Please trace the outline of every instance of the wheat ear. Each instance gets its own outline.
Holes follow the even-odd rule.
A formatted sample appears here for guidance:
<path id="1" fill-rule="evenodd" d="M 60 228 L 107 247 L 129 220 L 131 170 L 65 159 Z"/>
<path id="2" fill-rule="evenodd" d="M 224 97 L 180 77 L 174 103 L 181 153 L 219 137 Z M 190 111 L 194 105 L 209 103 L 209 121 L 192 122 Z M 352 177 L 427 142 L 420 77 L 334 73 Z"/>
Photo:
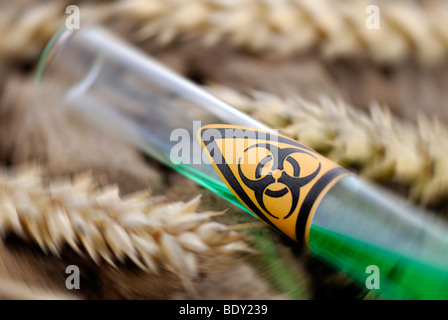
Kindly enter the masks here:
<path id="1" fill-rule="evenodd" d="M 366 24 L 366 9 L 369 3 L 363 0 L 274 0 L 191 0 L 186 3 L 181 0 L 118 0 L 107 4 L 93 5 L 81 3 L 82 14 L 86 17 L 93 17 L 100 21 L 115 21 L 124 19 L 136 24 L 136 39 L 143 40 L 156 36 L 162 44 L 167 44 L 179 37 L 189 38 L 200 37 L 205 45 L 214 45 L 222 40 L 228 40 L 233 46 L 247 48 L 257 52 L 272 52 L 283 55 L 315 49 L 327 58 L 348 57 L 367 55 L 379 63 L 397 63 L 406 57 L 416 55 L 421 61 L 432 63 L 443 62 L 448 54 L 448 32 L 444 22 L 448 20 L 448 3 L 444 1 L 374 1 L 380 10 L 380 29 L 367 29 Z M 9 18 L 0 23 L 0 54 L 15 58 L 35 55 L 52 34 L 64 23 L 65 7 L 69 2 L 43 2 L 32 6 L 22 14 L 9 14 Z"/>
<path id="2" fill-rule="evenodd" d="M 204 44 L 213 45 L 224 39 L 228 39 L 232 45 L 248 48 L 256 52 L 263 51 L 270 51 L 281 54 L 288 54 L 312 49 L 316 49 L 328 58 L 349 57 L 367 54 L 380 63 L 395 63 L 415 53 L 424 62 L 444 61 L 448 52 L 448 35 L 442 21 L 448 17 L 447 3 L 442 1 L 426 3 L 425 8 L 415 1 L 376 1 L 380 14 L 380 29 L 373 30 L 366 27 L 367 16 L 366 11 L 369 2 L 361 0 L 317 0 L 313 1 L 299 0 L 272 1 L 266 0 L 242 0 L 227 1 L 203 0 L 189 1 L 187 6 L 177 0 L 164 1 L 162 6 L 154 1 L 136 0 L 117 2 L 126 6 L 130 13 L 142 17 L 144 22 L 139 33 L 142 39 L 157 35 L 163 44 L 169 42 L 177 36 L 182 35 L 188 37 L 201 35 Z M 138 15 L 132 11 L 139 9 Z"/>
<path id="3" fill-rule="evenodd" d="M 95 263 L 106 262 L 114 266 L 129 259 L 142 269 L 155 273 L 159 272 L 161 266 L 180 275 L 185 279 L 194 279 L 198 274 L 198 259 L 250 250 L 243 241 L 243 235 L 222 224 L 210 220 L 219 213 L 213 212 L 195 213 L 199 203 L 199 196 L 189 202 L 165 203 L 143 192 L 120 198 L 118 190 L 115 186 L 100 188 L 93 182 L 89 174 L 76 175 L 73 179 L 59 179 L 48 184 L 44 183 L 42 170 L 35 166 L 26 166 L 13 172 L 3 172 L 0 182 L 0 230 L 3 236 L 14 234 L 37 243 L 42 250 L 59 255 L 66 244 L 81 255 L 87 254 Z"/>
<path id="4" fill-rule="evenodd" d="M 427 206 L 439 204 L 448 198 L 448 129 L 436 121 L 430 121 L 427 117 L 420 115 L 416 124 L 397 120 L 386 108 L 382 108 L 376 103 L 371 104 L 370 113 L 354 109 L 341 100 L 335 101 L 323 96 L 318 103 L 313 103 L 296 96 L 280 97 L 266 92 L 256 91 L 246 95 L 223 86 L 211 86 L 206 89 L 234 106 L 287 135 L 313 148 L 342 165 L 352 167 L 368 178 L 378 182 L 398 183 L 407 189 L 409 196 Z"/>

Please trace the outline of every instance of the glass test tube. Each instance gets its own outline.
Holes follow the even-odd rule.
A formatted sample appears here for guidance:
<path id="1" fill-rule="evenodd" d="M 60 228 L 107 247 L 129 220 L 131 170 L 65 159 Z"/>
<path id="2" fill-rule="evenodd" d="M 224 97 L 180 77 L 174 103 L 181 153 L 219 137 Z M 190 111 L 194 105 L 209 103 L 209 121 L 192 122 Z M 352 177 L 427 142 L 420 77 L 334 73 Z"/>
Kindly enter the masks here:
<path id="1" fill-rule="evenodd" d="M 155 159 L 176 170 L 252 214 L 232 193 L 210 164 L 203 163 L 200 152 L 193 152 L 202 149 L 196 138 L 201 125 L 226 123 L 269 131 L 271 129 L 220 100 L 188 80 L 178 75 L 101 27 L 89 26 L 75 31 L 62 29 L 49 43 L 38 66 L 37 84 L 43 104 L 47 107 L 65 107 L 120 137 Z M 369 274 L 365 270 L 372 265 L 378 267 L 380 274 L 380 287 L 377 292 L 390 299 L 448 299 L 448 228 L 445 222 L 406 204 L 387 193 L 362 181 L 352 174 L 338 181 L 323 198 L 313 215 L 307 231 L 307 245 L 312 253 L 335 268 L 345 272 L 363 286 Z M 188 163 L 181 163 L 171 151 L 178 141 L 171 134 L 177 129 L 182 129 L 189 134 L 191 146 Z M 56 84 L 47 89 L 50 79 L 56 79 Z"/>

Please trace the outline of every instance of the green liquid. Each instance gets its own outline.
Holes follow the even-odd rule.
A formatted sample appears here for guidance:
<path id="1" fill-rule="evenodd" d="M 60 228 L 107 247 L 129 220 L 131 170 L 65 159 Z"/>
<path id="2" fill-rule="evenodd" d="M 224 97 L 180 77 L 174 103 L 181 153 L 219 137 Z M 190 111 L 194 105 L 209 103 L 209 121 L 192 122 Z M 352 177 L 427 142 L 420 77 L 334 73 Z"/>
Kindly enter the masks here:
<path id="1" fill-rule="evenodd" d="M 219 181 L 214 178 L 207 175 L 199 171 L 192 168 L 192 166 L 180 164 L 181 165 L 170 165 L 173 169 L 184 175 L 197 183 L 215 193 L 250 214 L 258 219 L 258 217 L 249 210 L 237 199 L 233 193 L 222 180 Z"/>
<path id="2" fill-rule="evenodd" d="M 444 223 L 428 223 L 427 217 L 415 218 L 411 208 L 401 206 L 393 199 L 387 199 L 388 195 L 382 194 L 360 185 L 359 180 L 353 177 L 346 177 L 336 184 L 325 196 L 315 212 L 309 233 L 309 244 L 311 253 L 339 271 L 344 272 L 361 286 L 366 286 L 366 280 L 372 273 L 366 273 L 366 268 L 371 265 L 377 266 L 379 270 L 379 289 L 372 289 L 378 294 L 387 299 L 448 299 L 448 229 Z M 254 216 L 234 195 L 228 188 L 225 183 L 194 169 L 190 166 L 179 166 L 171 167 Z"/>
<path id="3" fill-rule="evenodd" d="M 403 205 L 396 199 L 387 199 L 388 195 L 375 192 L 369 187 L 365 188 L 361 183 L 352 177 L 347 177 L 336 184 L 323 199 L 316 211 L 309 230 L 309 245 L 312 253 L 336 269 L 344 272 L 367 290 L 366 281 L 372 273 L 366 271 L 367 267 L 373 265 L 378 267 L 379 275 L 379 289 L 372 289 L 386 299 L 448 299 L 448 229 L 444 221 L 433 220 L 430 216 L 423 216 L 410 207 Z"/>
<path id="4" fill-rule="evenodd" d="M 378 247 L 357 241 L 318 227 L 312 226 L 310 230 L 310 248 L 312 253 L 337 270 L 341 270 L 363 287 L 371 273 L 366 273 L 367 266 L 374 265 L 378 267 L 379 271 L 379 289 L 372 289 L 377 293 L 387 299 L 448 299 L 448 272 L 418 262 L 409 258 L 401 257 L 397 254 Z"/>

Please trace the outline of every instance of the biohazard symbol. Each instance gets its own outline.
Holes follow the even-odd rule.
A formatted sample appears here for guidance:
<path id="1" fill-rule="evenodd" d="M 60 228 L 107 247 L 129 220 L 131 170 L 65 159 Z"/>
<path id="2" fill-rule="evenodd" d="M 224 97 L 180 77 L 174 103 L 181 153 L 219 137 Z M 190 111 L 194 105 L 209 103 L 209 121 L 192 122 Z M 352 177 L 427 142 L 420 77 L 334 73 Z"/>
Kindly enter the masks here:
<path id="1" fill-rule="evenodd" d="M 253 145 L 245 150 L 245 153 L 254 148 L 263 148 L 267 150 L 268 155 L 263 158 L 257 165 L 255 169 L 255 179 L 251 179 L 246 176 L 243 171 L 242 161 L 243 157 L 240 157 L 238 165 L 238 172 L 243 183 L 249 188 L 254 191 L 254 195 L 259 205 L 267 214 L 276 219 L 281 218 L 271 213 L 267 208 L 264 200 L 266 197 L 279 198 L 285 196 L 288 192 L 291 193 L 292 202 L 287 215 L 283 219 L 290 217 L 297 207 L 300 195 L 300 189 L 304 186 L 312 181 L 319 173 L 321 169 L 321 165 L 320 161 L 316 170 L 310 174 L 304 177 L 300 177 L 301 172 L 301 168 L 298 162 L 293 156 L 296 153 L 303 153 L 312 157 L 317 161 L 319 160 L 312 154 L 306 151 L 295 148 L 280 148 L 274 145 L 265 143 Z M 275 183 L 277 188 L 270 189 Z M 279 189 L 279 184 L 284 186 Z M 286 169 L 286 164 L 290 165 Z"/>
<path id="2" fill-rule="evenodd" d="M 205 152 L 222 180 L 235 197 L 231 198 L 228 193 L 224 192 L 226 198 L 238 201 L 251 213 L 259 218 L 275 230 L 280 232 L 299 242 L 308 239 L 308 230 L 317 207 L 328 191 L 341 179 L 348 174 L 346 170 L 299 142 L 271 131 L 265 131 L 248 127 L 220 124 L 203 126 L 198 133 L 198 137 Z"/>

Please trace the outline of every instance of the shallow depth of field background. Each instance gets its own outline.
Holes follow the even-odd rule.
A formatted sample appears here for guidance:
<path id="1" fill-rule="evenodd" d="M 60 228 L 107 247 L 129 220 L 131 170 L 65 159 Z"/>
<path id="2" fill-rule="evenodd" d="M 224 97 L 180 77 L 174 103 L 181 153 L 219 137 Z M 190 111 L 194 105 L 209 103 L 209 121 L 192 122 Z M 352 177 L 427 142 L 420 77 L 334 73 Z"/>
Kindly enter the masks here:
<path id="1" fill-rule="evenodd" d="M 0 162 L 5 174 L 18 171 L 22 165 L 39 164 L 43 188 L 52 181 L 88 171 L 99 186 L 117 184 L 121 197 L 148 188 L 153 197 L 164 197 L 151 207 L 178 201 L 187 202 L 202 194 L 196 213 L 229 209 L 225 214 L 210 219 L 228 227 L 248 223 L 249 228 L 237 231 L 244 235 L 243 244 L 249 249 L 221 254 L 217 247 L 209 246 L 209 253 L 191 253 L 183 247 L 183 255 L 195 260 L 195 275 L 178 273 L 183 262 L 169 248 L 178 248 L 156 239 L 155 246 L 165 254 L 154 260 L 159 267 L 159 274 L 137 267 L 124 252 L 122 261 L 112 254 L 116 267 L 100 258 L 95 262 L 86 251 L 78 253 L 67 245 L 62 246 L 59 257 L 49 250 L 45 252 L 33 236 L 22 237 L 14 232 L 7 232 L 0 244 L 0 298 L 158 299 L 375 299 L 379 297 L 310 256 L 306 251 L 254 222 L 248 215 L 191 181 L 148 158 L 135 149 L 87 124 L 75 122 L 61 110 L 50 109 L 35 97 L 33 82 L 38 60 L 46 43 L 68 19 L 67 6 L 74 5 L 80 7 L 81 29 L 85 21 L 96 21 L 241 110 L 313 148 L 371 181 L 445 218 L 448 213 L 448 90 L 448 2 L 444 0 L 421 1 L 305 0 L 263 1 L 171 0 L 62 1 L 0 0 Z M 77 265 L 81 271 L 81 289 L 68 291 L 65 286 L 67 265 Z M 374 4 L 380 11 L 380 29 L 366 27 L 366 21 L 370 15 L 366 8 Z M 12 185 L 2 177 L 0 188 L 5 195 Z M 0 216 L 6 216 L 6 197 L 0 198 Z M 23 217 L 22 223 L 31 230 L 33 224 Z M 48 214 L 40 211 L 37 221 Z M 93 244 L 92 250 L 104 251 Z M 180 241 L 172 233 L 172 241 Z"/>

